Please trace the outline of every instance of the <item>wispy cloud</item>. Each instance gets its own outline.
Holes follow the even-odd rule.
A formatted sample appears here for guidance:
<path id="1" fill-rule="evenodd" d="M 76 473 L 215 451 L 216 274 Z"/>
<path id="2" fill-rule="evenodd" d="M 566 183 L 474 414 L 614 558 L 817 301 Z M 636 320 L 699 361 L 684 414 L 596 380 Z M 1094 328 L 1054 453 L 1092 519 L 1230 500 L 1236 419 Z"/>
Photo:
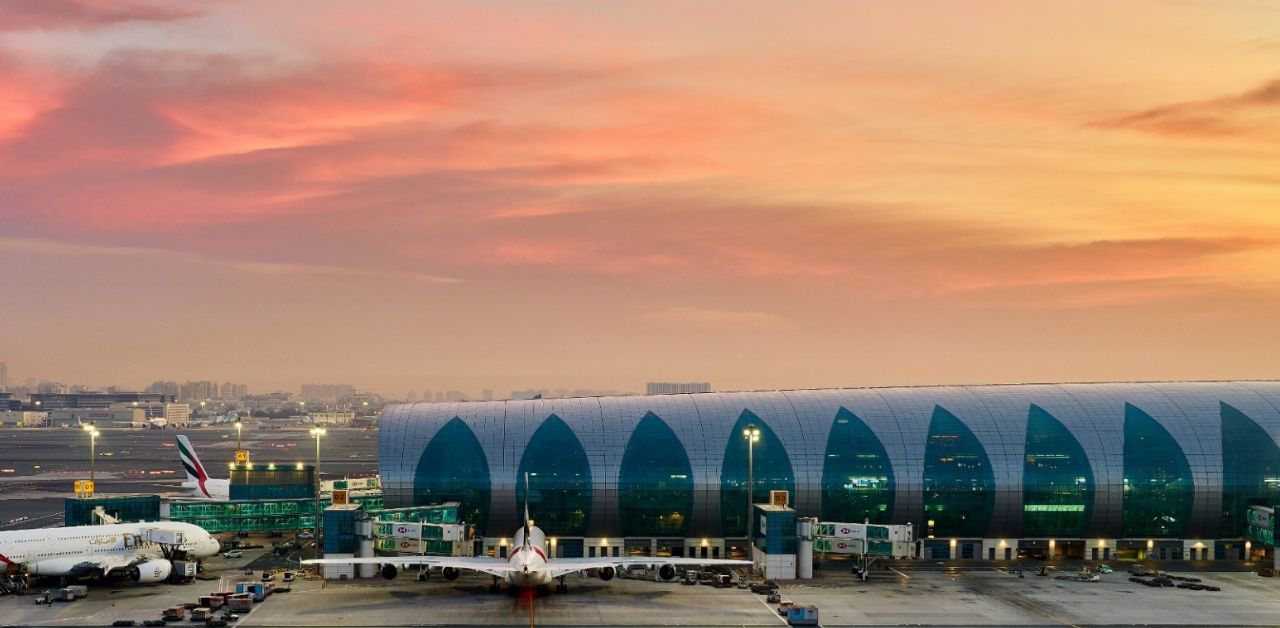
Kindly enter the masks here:
<path id="1" fill-rule="evenodd" d="M 1236 136 L 1262 133 L 1273 141 L 1275 132 L 1280 132 L 1280 80 L 1273 80 L 1241 93 L 1223 97 L 1169 104 L 1094 122 L 1090 125 L 1101 128 L 1124 128 L 1164 134 L 1196 136 Z"/>
<path id="2" fill-rule="evenodd" d="M 153 2 L 142 0 L 1 0 L 0 5 L 0 31 L 37 29 L 50 30 L 92 28 L 124 23 L 151 22 L 170 22 L 201 15 L 194 2 L 179 4 Z"/>
<path id="3" fill-rule="evenodd" d="M 66 243 L 41 239 L 0 237 L 0 251 L 67 257 L 97 257 L 143 259 L 164 263 L 176 262 L 223 269 L 245 274 L 287 278 L 389 280 L 439 284 L 461 283 L 459 278 L 413 272 L 405 272 L 316 264 L 269 262 L 211 258 L 186 252 L 147 248 Z"/>

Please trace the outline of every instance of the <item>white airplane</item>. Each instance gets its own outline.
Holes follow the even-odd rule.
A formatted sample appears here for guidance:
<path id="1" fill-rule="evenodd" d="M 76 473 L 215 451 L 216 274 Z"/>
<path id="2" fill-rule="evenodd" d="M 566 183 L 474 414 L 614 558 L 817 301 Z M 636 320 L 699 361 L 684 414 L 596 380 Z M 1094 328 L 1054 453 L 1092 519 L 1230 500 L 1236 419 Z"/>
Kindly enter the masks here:
<path id="1" fill-rule="evenodd" d="M 601 580 L 610 581 L 620 569 L 635 565 L 651 566 L 660 564 L 658 574 L 664 580 L 675 579 L 677 565 L 702 566 L 710 565 L 739 566 L 752 565 L 751 561 L 739 560 L 671 557 L 617 557 L 549 559 L 544 551 L 545 535 L 530 519 L 528 505 L 528 476 L 526 475 L 525 525 L 514 534 L 515 548 L 507 558 L 424 556 L 394 556 L 303 560 L 303 565 L 337 565 L 379 564 L 382 577 L 389 579 L 395 578 L 399 570 L 411 567 L 426 568 L 440 567 L 446 580 L 456 580 L 462 570 L 478 571 L 493 576 L 494 582 L 490 589 L 496 590 L 500 580 L 512 587 L 524 588 L 539 587 L 558 581 L 558 592 L 568 592 L 564 579 L 568 574 L 594 569 Z"/>
<path id="2" fill-rule="evenodd" d="M 194 558 L 205 558 L 219 553 L 219 542 L 203 529 L 193 524 L 174 522 L 153 522 L 49 528 L 0 532 L 0 561 L 6 569 L 25 567 L 30 575 L 70 578 L 124 575 L 137 582 L 158 582 L 169 578 L 173 565 L 165 556 L 165 549 L 181 549 Z"/>
<path id="3" fill-rule="evenodd" d="M 229 479 L 214 479 L 210 478 L 205 468 L 200 462 L 193 446 L 185 435 L 177 435 L 177 448 L 181 462 L 186 472 L 187 480 L 180 486 L 193 490 L 193 496 L 200 499 L 223 500 L 229 500 Z"/>

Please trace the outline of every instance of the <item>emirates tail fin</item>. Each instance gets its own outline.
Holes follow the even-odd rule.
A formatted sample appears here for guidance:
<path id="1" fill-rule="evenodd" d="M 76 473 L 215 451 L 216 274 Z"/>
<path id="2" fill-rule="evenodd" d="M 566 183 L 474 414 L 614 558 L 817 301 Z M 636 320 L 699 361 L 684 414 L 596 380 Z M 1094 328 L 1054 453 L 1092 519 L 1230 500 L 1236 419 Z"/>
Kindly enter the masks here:
<path id="1" fill-rule="evenodd" d="M 530 530 L 529 493 L 529 474 L 527 471 L 524 478 L 525 488 L 524 519 L 523 525 L 524 533 L 523 543 L 526 548 L 530 546 Z"/>

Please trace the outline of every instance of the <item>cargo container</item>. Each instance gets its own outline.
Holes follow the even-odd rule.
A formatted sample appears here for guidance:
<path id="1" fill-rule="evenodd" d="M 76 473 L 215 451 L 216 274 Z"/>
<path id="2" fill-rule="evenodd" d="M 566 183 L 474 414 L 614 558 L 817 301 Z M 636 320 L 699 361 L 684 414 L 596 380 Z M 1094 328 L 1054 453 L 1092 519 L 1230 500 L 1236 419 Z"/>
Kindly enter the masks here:
<path id="1" fill-rule="evenodd" d="M 186 618 L 186 608 L 183 606 L 177 606 L 166 609 L 162 613 L 162 618 L 166 621 L 180 621 Z"/>
<path id="2" fill-rule="evenodd" d="M 190 618 L 192 622 L 203 622 L 214 616 L 214 610 L 207 607 L 199 607 L 192 610 Z"/>
<path id="3" fill-rule="evenodd" d="M 212 595 L 201 596 L 198 600 L 201 606 L 213 609 L 221 608 L 225 603 L 225 597 L 220 595 L 216 594 Z"/>
<path id="4" fill-rule="evenodd" d="M 256 582 L 244 582 L 236 584 L 236 594 L 248 594 L 255 603 L 266 598 L 267 592 L 266 583 Z"/>
<path id="5" fill-rule="evenodd" d="M 819 615 L 818 608 L 814 606 L 793 606 L 788 610 L 787 617 L 787 623 L 794 626 L 807 625 L 818 625 L 819 621 Z"/>
<path id="6" fill-rule="evenodd" d="M 198 570 L 198 563 L 195 561 L 172 561 L 172 577 L 186 579 L 194 578 L 197 574 Z"/>
<path id="7" fill-rule="evenodd" d="M 226 599 L 225 607 L 227 611 L 242 613 L 246 613 L 253 610 L 253 604 L 254 600 L 251 594 L 247 593 L 239 593 L 228 596 Z"/>

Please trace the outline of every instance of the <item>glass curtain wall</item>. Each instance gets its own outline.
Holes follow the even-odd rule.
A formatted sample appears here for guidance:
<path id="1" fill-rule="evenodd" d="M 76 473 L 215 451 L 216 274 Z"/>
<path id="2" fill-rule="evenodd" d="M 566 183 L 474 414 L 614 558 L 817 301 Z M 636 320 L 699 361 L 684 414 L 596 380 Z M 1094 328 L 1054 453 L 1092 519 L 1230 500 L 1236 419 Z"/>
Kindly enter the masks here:
<path id="1" fill-rule="evenodd" d="M 1085 536 L 1093 507 L 1095 483 L 1090 464 L 1080 444 L 1068 429 L 1054 417 L 1038 406 L 1032 405 L 1029 412 L 1026 436 L 1023 481 L 1023 505 L 1024 537 L 1058 537 L 1081 538 Z"/>
<path id="2" fill-rule="evenodd" d="M 881 442 L 862 420 L 845 408 L 841 408 L 832 425 L 827 442 L 822 479 L 822 512 L 824 521 L 852 523 L 887 523 L 892 520 L 895 497 L 895 479 L 888 456 Z"/>
<path id="3" fill-rule="evenodd" d="M 461 519 L 482 531 L 487 529 L 491 492 L 491 480 L 488 462 L 480 443 L 471 429 L 457 416 L 443 426 L 431 440 L 419 459 L 414 476 L 414 505 L 439 504 L 448 501 L 461 502 Z"/>

